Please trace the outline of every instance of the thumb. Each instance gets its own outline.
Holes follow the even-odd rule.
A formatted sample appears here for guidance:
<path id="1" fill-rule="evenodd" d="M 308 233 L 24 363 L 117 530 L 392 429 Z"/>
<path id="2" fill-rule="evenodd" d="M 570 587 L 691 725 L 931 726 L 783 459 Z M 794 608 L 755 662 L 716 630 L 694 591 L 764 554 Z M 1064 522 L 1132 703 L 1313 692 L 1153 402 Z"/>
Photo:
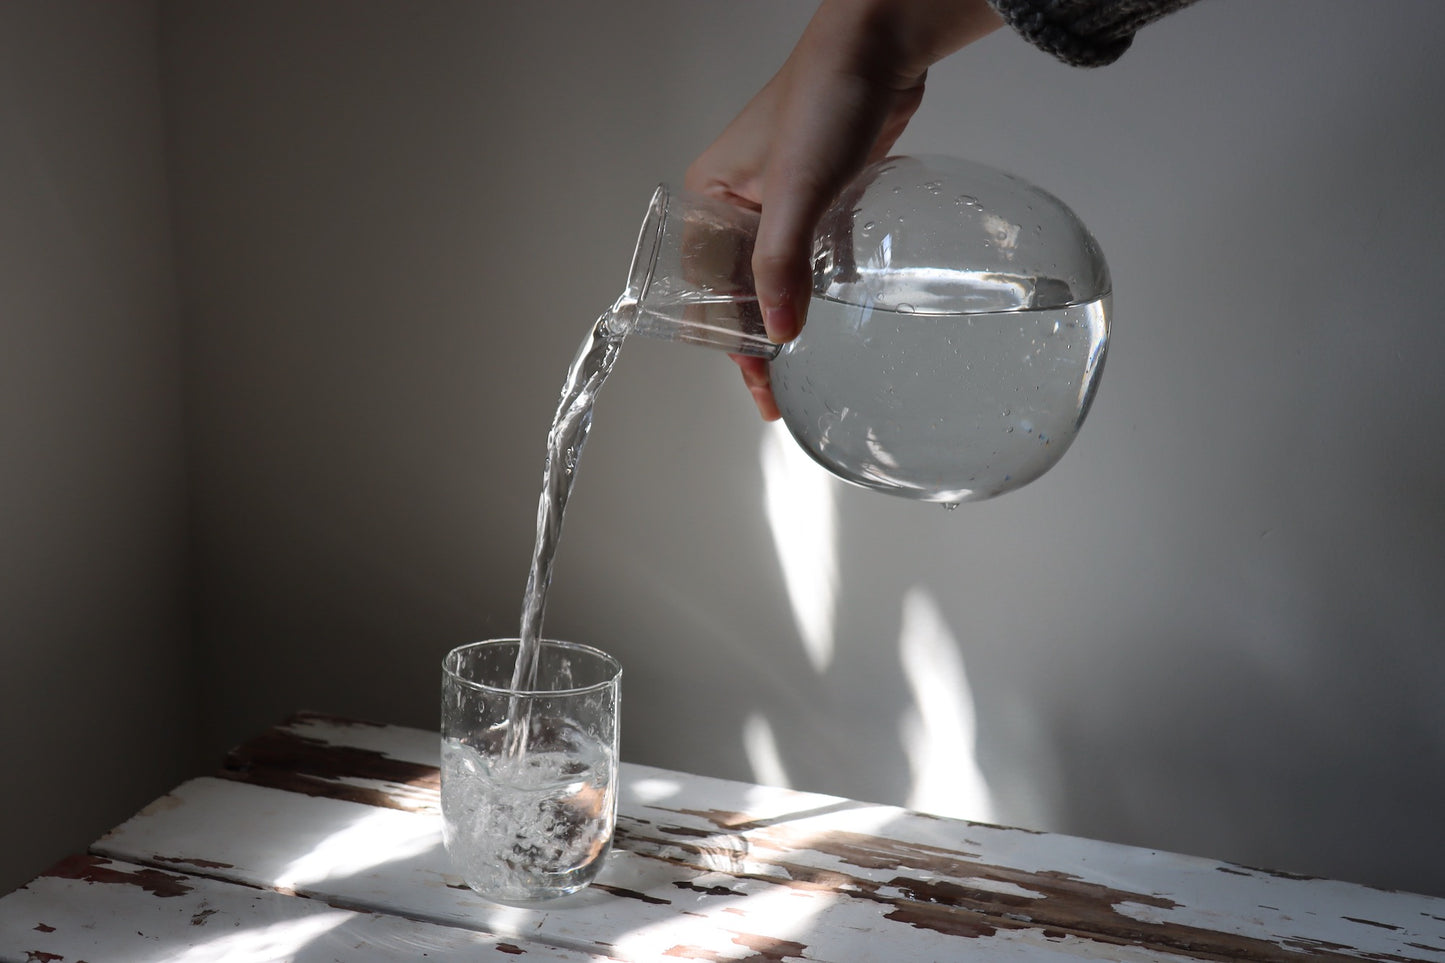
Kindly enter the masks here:
<path id="1" fill-rule="evenodd" d="M 845 116 L 814 117 L 799 123 L 784 123 L 779 142 L 775 143 L 763 178 L 759 221 L 752 261 L 755 287 L 770 340 L 781 343 L 796 337 L 804 322 L 813 287 L 812 270 L 813 237 L 818 224 L 838 193 L 862 169 L 882 127 L 884 111 L 867 104 Z"/>
<path id="2" fill-rule="evenodd" d="M 814 229 L 831 194 L 820 199 L 815 191 L 790 184 L 785 190 L 774 191 L 774 199 L 768 201 L 766 191 L 752 259 L 754 283 L 768 336 L 775 343 L 784 343 L 796 337 L 806 319 L 806 312 L 812 289 L 811 247 Z"/>
<path id="3" fill-rule="evenodd" d="M 903 124 L 917 103 L 917 95 L 885 89 L 862 78 L 801 70 L 792 79 L 762 179 L 760 217 L 752 261 L 755 287 L 770 340 L 783 343 L 795 337 L 803 325 L 812 289 L 812 251 L 814 230 L 836 196 L 864 166 L 876 149 L 890 144 L 900 130 L 885 130 L 885 124 L 898 100 L 908 105 L 901 112 Z"/>

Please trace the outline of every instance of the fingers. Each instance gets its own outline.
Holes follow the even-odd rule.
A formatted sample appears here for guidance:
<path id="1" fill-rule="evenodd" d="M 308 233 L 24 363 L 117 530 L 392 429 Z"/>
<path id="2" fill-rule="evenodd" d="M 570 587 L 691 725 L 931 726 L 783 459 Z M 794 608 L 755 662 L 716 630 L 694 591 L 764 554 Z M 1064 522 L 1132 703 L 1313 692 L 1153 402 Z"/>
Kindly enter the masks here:
<path id="1" fill-rule="evenodd" d="M 761 212 L 751 266 L 768 338 L 779 343 L 793 339 L 803 327 L 812 290 L 812 239 L 816 226 L 838 193 L 865 165 L 886 155 L 920 104 L 926 70 L 937 60 L 990 32 L 1003 22 L 985 0 L 824 0 L 785 64 L 687 171 L 685 186 Z M 762 417 L 771 420 L 779 417 L 764 360 L 735 358 Z"/>
<path id="2" fill-rule="evenodd" d="M 812 290 L 812 244 L 815 227 L 837 194 L 865 164 L 890 108 L 863 80 L 842 75 L 831 66 L 810 64 L 804 56 L 791 72 L 762 179 L 761 214 L 752 263 L 755 287 L 769 337 L 778 344 L 793 339 L 802 328 Z"/>
<path id="3" fill-rule="evenodd" d="M 771 389 L 770 380 L 770 372 L 767 361 L 761 358 L 734 354 L 730 356 L 740 369 L 744 381 L 752 397 L 760 415 L 766 421 L 773 421 L 780 418 L 780 413 Z"/>
<path id="4" fill-rule="evenodd" d="M 881 14 L 852 11 L 843 17 L 836 6 L 822 5 L 772 85 L 771 130 L 761 182 L 761 215 L 752 264 L 755 284 L 769 337 L 777 343 L 793 339 L 802 327 L 812 292 L 812 242 L 817 225 L 837 195 L 868 162 L 884 157 L 920 104 L 928 63 L 901 48 L 898 39 L 902 28 Z"/>

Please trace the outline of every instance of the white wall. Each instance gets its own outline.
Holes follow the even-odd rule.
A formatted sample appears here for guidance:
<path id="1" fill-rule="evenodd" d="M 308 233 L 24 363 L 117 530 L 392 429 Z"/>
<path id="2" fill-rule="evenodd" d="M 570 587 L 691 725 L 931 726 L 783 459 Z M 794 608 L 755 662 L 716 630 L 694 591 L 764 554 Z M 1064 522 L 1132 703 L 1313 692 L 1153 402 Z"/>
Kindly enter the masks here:
<path id="1" fill-rule="evenodd" d="M 837 593 L 811 590 L 834 649 L 820 671 L 801 645 L 763 500 L 765 432 L 724 359 L 660 344 L 630 344 L 601 402 L 556 573 L 550 633 L 608 646 L 626 663 L 624 752 L 628 759 L 729 776 L 789 779 L 801 787 L 1441 894 L 1445 734 L 1441 503 L 1442 328 L 1436 317 L 1445 69 L 1434 49 L 1445 10 L 1428 0 L 1357 2 L 1213 0 L 1149 29 L 1121 64 L 1092 73 L 1066 69 L 1004 34 L 933 70 L 930 95 L 901 148 L 961 154 L 1018 171 L 1068 200 L 1100 237 L 1116 278 L 1116 343 L 1090 423 L 1058 469 L 1021 493 L 951 513 L 825 484 L 835 507 L 802 542 Z M 210 748 L 217 750 L 300 707 L 434 726 L 438 659 L 454 643 L 515 630 L 547 424 L 565 366 L 586 325 L 617 291 L 651 184 L 673 179 L 784 57 L 811 9 L 807 3 L 633 3 L 169 3 L 162 6 L 165 90 L 188 331 L 199 630 Z"/>
<path id="2" fill-rule="evenodd" d="M 0 734 L 0 893 L 6 892 L 91 840 L 178 781 L 193 761 L 196 706 L 186 623 L 179 319 L 174 295 L 156 50 L 156 11 L 153 3 L 99 1 L 60 4 L 0 2 Z"/>

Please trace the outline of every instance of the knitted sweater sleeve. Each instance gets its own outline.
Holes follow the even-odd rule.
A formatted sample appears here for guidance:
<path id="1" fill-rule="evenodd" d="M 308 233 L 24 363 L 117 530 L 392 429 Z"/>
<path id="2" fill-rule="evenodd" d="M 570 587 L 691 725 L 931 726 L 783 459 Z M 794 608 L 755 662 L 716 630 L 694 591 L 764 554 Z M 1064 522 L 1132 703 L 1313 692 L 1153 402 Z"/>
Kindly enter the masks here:
<path id="1" fill-rule="evenodd" d="M 1064 62 L 1076 66 L 1101 66 L 1114 62 L 1128 49 L 1136 31 L 1169 13 L 1189 5 L 1196 0 L 988 0 L 1009 25 L 1027 41 Z"/>

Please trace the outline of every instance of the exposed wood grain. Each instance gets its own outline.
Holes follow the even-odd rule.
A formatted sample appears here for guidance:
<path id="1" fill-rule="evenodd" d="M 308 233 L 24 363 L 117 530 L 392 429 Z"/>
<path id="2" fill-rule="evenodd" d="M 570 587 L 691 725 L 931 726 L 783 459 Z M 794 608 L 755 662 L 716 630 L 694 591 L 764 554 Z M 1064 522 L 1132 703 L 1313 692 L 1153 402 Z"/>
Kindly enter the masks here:
<path id="1" fill-rule="evenodd" d="M 395 917 L 358 912 L 199 876 L 166 872 L 92 856 L 70 858 L 0 901 L 0 963 L 73 963 L 77 961 L 204 963 L 221 960 L 425 960 L 454 961 L 505 960 L 521 952 L 515 944 L 477 932 Z M 527 958 L 535 963 L 583 963 L 611 958 L 532 944 L 526 948 Z"/>
<path id="2" fill-rule="evenodd" d="M 96 849 L 160 867 L 216 863 L 215 873 L 259 886 L 297 890 L 359 909 L 393 909 L 417 918 L 616 954 L 623 958 L 769 959 L 768 952 L 815 960 L 946 958 L 966 944 L 1008 960 L 1072 958 L 1233 960 L 1445 960 L 1445 901 L 1079 839 L 941 819 L 847 800 L 625 765 L 617 847 L 596 887 L 533 911 L 498 907 L 475 898 L 451 872 L 437 838 L 437 734 L 307 715 L 294 718 L 233 752 L 224 776 L 247 787 L 200 780 L 107 837 Z M 236 827 L 234 847 L 213 831 L 217 822 L 266 814 L 264 840 L 254 827 Z M 376 863 L 361 865 L 366 846 L 376 846 Z"/>
<path id="3" fill-rule="evenodd" d="M 1126 961 L 1244 960 L 1259 963 L 1350 960 L 1445 962 L 1445 901 L 1074 838 L 950 820 L 842 799 L 624 765 L 617 845 L 596 885 L 573 897 L 531 907 L 500 906 L 478 898 L 452 872 L 440 842 L 436 733 L 303 714 L 233 751 L 221 778 L 185 783 L 94 844 L 92 855 L 68 860 L 0 903 L 0 961 L 102 959 L 417 959 L 463 959 L 523 956 L 544 960 L 902 961 L 974 958 L 1015 962 L 1102 959 Z M 271 945 L 286 939 L 303 949 L 288 954 Z"/>
<path id="4" fill-rule="evenodd" d="M 1127 942 L 1195 956 L 1256 960 L 1314 959 L 1445 960 L 1445 932 L 1439 925 L 1445 901 L 1292 874 L 1063 836 L 950 820 L 832 797 L 624 765 L 617 846 L 628 853 L 744 878 L 768 879 L 863 899 L 897 899 L 934 908 L 948 907 L 979 916 L 1107 942 Z M 327 778 L 342 787 L 386 766 L 351 767 L 354 749 L 373 752 L 418 768 L 395 791 L 393 806 L 422 812 L 435 810 L 415 788 L 427 784 L 424 772 L 437 764 L 437 734 L 391 726 L 364 726 L 303 714 L 267 734 L 278 744 L 290 737 L 341 747 Z M 905 908 L 894 919 L 943 928 L 949 924 L 932 911 L 920 914 Z M 249 775 L 261 785 L 270 777 L 259 769 Z"/>

